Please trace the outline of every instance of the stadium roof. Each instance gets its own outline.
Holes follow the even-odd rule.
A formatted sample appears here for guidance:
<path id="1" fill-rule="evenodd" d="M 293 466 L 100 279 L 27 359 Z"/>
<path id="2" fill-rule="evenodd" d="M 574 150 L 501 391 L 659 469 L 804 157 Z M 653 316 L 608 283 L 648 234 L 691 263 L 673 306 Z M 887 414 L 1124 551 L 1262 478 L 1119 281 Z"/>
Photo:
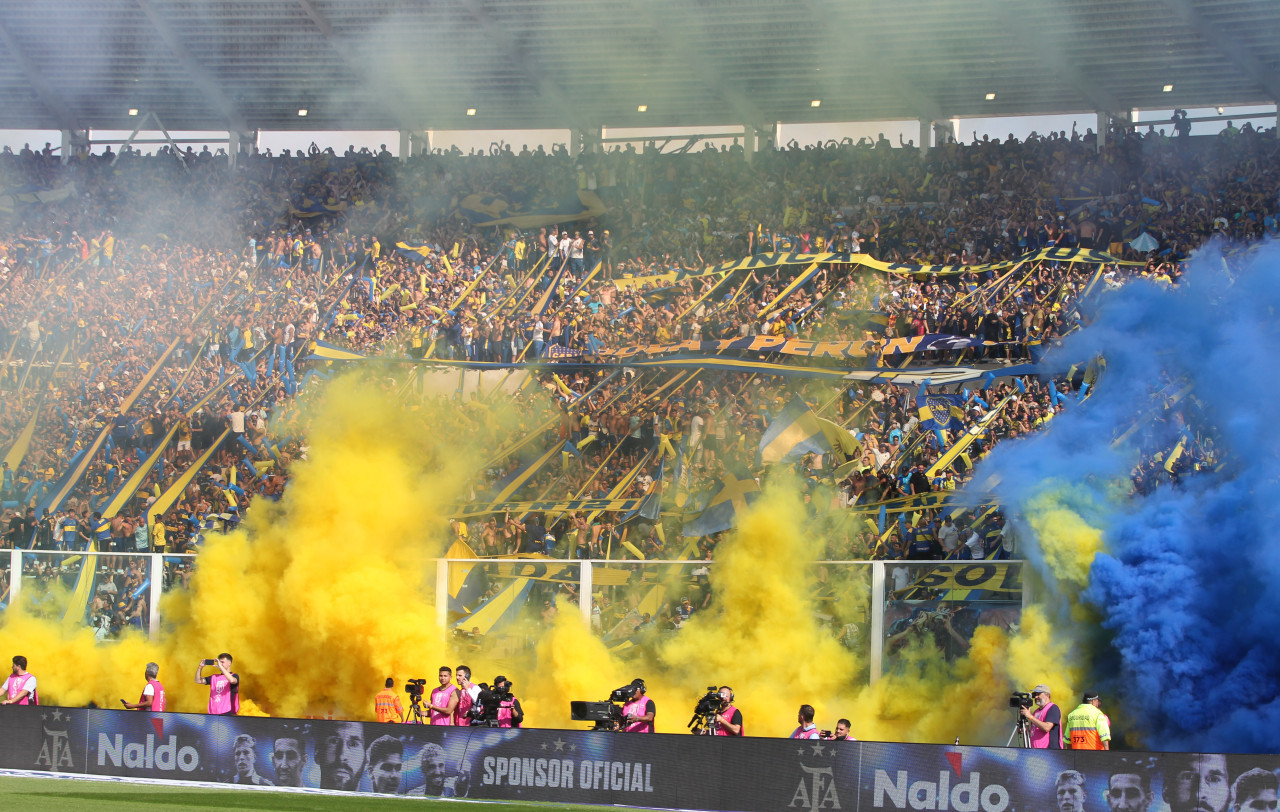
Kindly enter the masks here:
<path id="1" fill-rule="evenodd" d="M 565 0 L 0 0 L 0 127 L 132 129 L 128 109 L 154 113 L 171 129 L 474 129 L 708 125 L 742 123 L 875 120 L 1127 110 L 1274 102 L 1280 94 L 1280 2 L 1273 0 Z"/>

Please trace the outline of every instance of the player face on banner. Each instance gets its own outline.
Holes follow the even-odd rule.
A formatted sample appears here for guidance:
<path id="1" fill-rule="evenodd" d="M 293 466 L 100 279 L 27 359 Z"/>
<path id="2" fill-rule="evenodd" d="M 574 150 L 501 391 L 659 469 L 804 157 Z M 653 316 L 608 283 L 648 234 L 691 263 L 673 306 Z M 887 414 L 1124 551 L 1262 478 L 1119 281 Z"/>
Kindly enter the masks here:
<path id="1" fill-rule="evenodd" d="M 271 762 L 275 777 L 274 782 L 276 786 L 293 787 L 301 787 L 303 773 L 307 765 L 303 738 L 300 734 L 290 731 L 274 739 L 271 755 Z"/>
<path id="2" fill-rule="evenodd" d="M 315 743 L 315 761 L 319 771 L 319 788 L 343 791 L 357 791 L 364 769 L 366 752 L 363 725 L 359 722 L 341 722 L 330 726 L 317 735 Z"/>
<path id="3" fill-rule="evenodd" d="M 383 794 L 396 794 L 400 793 L 404 756 L 404 743 L 399 737 L 384 735 L 374 740 L 369 747 L 366 764 L 371 792 Z"/>

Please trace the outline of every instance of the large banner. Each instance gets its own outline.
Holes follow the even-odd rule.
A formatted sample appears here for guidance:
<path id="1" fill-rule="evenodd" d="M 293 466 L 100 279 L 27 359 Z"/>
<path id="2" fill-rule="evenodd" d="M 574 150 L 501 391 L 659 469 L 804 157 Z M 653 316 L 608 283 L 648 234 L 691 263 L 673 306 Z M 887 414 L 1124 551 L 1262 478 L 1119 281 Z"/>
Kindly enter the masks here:
<path id="1" fill-rule="evenodd" d="M 1097 264 L 1140 265 L 1145 263 L 1121 260 L 1102 251 L 1077 247 L 1051 247 L 1028 253 L 1016 258 L 993 263 L 970 265 L 924 265 L 893 263 L 879 260 L 867 254 L 778 252 L 760 253 L 737 260 L 731 260 L 703 269 L 683 269 L 645 276 L 625 277 L 614 280 L 614 284 L 621 290 L 662 287 L 680 283 L 687 279 L 700 278 L 740 271 L 775 268 L 780 266 L 824 264 L 843 265 L 859 265 L 883 272 L 903 276 L 952 276 L 970 272 L 981 273 L 1002 271 L 1022 263 L 1039 262 L 1059 262 Z"/>
<path id="2" fill-rule="evenodd" d="M 0 768 L 54 772 L 321 788 L 352 792 L 713 810 L 923 810 L 971 812 L 1227 812 L 1229 800 L 1241 812 L 1273 804 L 1280 756 L 1028 750 L 982 747 L 628 734 L 559 730 L 510 730 L 75 709 L 47 707 L 0 708 Z"/>

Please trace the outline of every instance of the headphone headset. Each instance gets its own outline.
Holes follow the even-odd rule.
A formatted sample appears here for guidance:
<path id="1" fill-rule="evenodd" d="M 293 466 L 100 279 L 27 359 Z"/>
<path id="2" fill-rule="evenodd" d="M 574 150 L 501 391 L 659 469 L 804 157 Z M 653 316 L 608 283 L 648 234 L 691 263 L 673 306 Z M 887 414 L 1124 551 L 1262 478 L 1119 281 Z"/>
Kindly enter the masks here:
<path id="1" fill-rule="evenodd" d="M 729 692 L 729 697 L 728 701 L 732 702 L 735 696 L 733 690 L 728 686 L 723 686 L 721 690 L 727 689 Z"/>

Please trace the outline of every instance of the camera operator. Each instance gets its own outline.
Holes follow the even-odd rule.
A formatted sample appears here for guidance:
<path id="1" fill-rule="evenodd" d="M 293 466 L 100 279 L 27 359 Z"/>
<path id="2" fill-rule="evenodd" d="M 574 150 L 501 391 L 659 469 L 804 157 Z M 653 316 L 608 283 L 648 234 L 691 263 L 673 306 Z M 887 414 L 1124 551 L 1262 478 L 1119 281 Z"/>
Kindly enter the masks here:
<path id="1" fill-rule="evenodd" d="M 719 694 L 726 705 L 714 718 L 716 726 L 712 734 L 720 736 L 740 737 L 744 735 L 744 725 L 741 711 L 733 706 L 734 694 L 728 685 L 719 687 Z"/>
<path id="2" fill-rule="evenodd" d="M 813 721 L 816 714 L 815 709 L 810 704 L 802 704 L 799 709 L 797 720 L 799 725 L 788 738 L 795 739 L 816 739 L 820 738 L 820 734 L 815 723 Z"/>
<path id="3" fill-rule="evenodd" d="M 850 735 L 851 723 L 848 719 L 840 718 L 837 723 L 834 731 L 821 731 L 820 738 L 828 740 L 853 741 L 857 740 Z"/>
<path id="4" fill-rule="evenodd" d="M 524 714 L 518 699 L 510 693 L 512 682 L 503 676 L 496 676 L 491 690 L 504 696 L 498 704 L 497 711 L 498 727 L 505 728 L 519 728 L 524 720 Z"/>
<path id="5" fill-rule="evenodd" d="M 1020 714 L 1030 726 L 1029 733 L 1030 747 L 1038 749 L 1062 749 L 1061 723 L 1062 717 L 1060 708 L 1052 701 L 1049 687 L 1043 683 L 1032 688 L 1031 695 L 1035 703 L 1034 711 L 1026 707 L 1020 707 Z"/>
<path id="6" fill-rule="evenodd" d="M 456 687 L 452 684 L 453 676 L 452 668 L 442 665 L 439 670 L 439 687 L 431 691 L 429 705 L 430 725 L 447 726 L 454 724 L 453 715 L 459 703 L 459 693 Z"/>
<path id="7" fill-rule="evenodd" d="M 636 688 L 635 694 L 622 708 L 623 718 L 621 730 L 625 732 L 654 733 L 654 721 L 656 714 L 656 706 L 653 700 L 647 697 L 645 684 L 642 679 L 638 678 L 632 681 L 631 685 Z"/>

